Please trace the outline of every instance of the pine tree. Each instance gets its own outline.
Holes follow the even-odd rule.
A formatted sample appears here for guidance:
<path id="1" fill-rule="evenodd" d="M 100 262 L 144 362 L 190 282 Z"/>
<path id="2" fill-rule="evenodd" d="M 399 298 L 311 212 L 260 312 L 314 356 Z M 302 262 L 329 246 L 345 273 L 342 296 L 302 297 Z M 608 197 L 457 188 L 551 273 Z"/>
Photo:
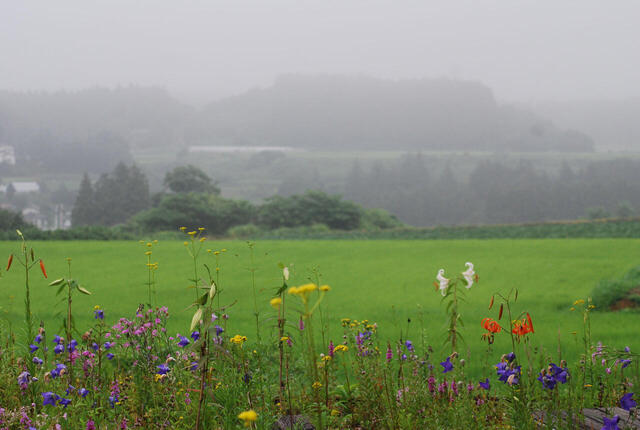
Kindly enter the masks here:
<path id="1" fill-rule="evenodd" d="M 91 225 L 96 223 L 95 196 L 91 181 L 86 171 L 82 179 L 72 212 L 72 225 L 74 226 Z"/>

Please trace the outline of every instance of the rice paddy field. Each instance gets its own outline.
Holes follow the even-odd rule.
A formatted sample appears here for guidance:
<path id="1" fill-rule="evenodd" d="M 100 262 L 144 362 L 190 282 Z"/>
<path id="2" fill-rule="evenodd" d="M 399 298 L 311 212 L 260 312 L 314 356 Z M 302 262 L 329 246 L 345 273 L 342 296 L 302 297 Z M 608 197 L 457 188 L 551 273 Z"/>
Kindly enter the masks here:
<path id="1" fill-rule="evenodd" d="M 260 241 L 250 246 L 244 241 L 205 241 L 199 260 L 199 276 L 206 277 L 205 263 L 215 272 L 216 256 L 206 250 L 227 250 L 219 254 L 219 297 L 222 305 L 229 305 L 228 333 L 246 335 L 251 342 L 256 336 L 252 273 L 255 277 L 256 301 L 259 311 L 262 338 L 277 341 L 276 321 L 269 301 L 282 283 L 281 262 L 291 270 L 289 285 L 301 285 L 320 277 L 320 283 L 332 286 L 322 304 L 323 318 L 328 328 L 325 341 L 341 342 L 343 330 L 340 323 L 342 318 L 365 319 L 377 323 L 380 339 L 410 339 L 417 345 L 431 345 L 437 358 L 450 353 L 450 346 L 444 344 L 447 319 L 440 295 L 433 286 L 437 271 L 443 267 L 446 277 L 454 277 L 465 269 L 465 261 L 473 262 L 480 281 L 467 292 L 460 310 L 465 327 L 461 330 L 466 342 L 459 348 L 462 356 L 477 357 L 469 361 L 470 373 L 480 373 L 480 358 L 485 356 L 488 345 L 479 338 L 485 331 L 479 324 L 484 317 L 497 318 L 497 309 L 487 310 L 492 295 L 518 288 L 519 296 L 513 308 L 515 313 L 530 312 L 535 329 L 531 345 L 542 347 L 555 360 L 562 358 L 572 363 L 582 351 L 582 314 L 569 311 L 575 299 L 586 299 L 600 279 L 620 276 L 640 261 L 640 239 L 548 239 L 544 240 L 499 240 L 421 241 L 417 240 L 371 241 Z M 73 314 L 79 330 L 92 324 L 95 304 L 101 306 L 110 325 L 123 315 L 131 318 L 139 304 L 148 302 L 146 246 L 135 241 L 109 242 L 47 242 L 28 243 L 45 263 L 49 277 L 46 281 L 36 267 L 31 272 L 32 310 L 36 321 L 44 320 L 49 333 L 60 329 L 67 306 L 63 297 L 56 297 L 55 287 L 48 287 L 50 281 L 67 275 L 67 257 L 72 258 L 72 277 L 91 292 L 92 296 L 74 295 Z M 157 304 L 169 306 L 169 332 L 188 334 L 193 309 L 186 309 L 194 300 L 195 292 L 188 288 L 195 269 L 182 241 L 160 241 L 153 249 L 152 262 L 157 262 Z M 592 339 L 619 348 L 640 349 L 638 333 L 639 312 L 603 312 L 592 312 Z M 21 331 L 24 314 L 24 270 L 14 262 L 13 267 L 0 278 L 1 318 Z M 496 336 L 493 355 L 511 351 L 510 337 L 503 333 Z M 0 255 L 18 254 L 20 242 L 0 242 Z M 293 328 L 298 315 L 292 310 L 288 316 Z"/>

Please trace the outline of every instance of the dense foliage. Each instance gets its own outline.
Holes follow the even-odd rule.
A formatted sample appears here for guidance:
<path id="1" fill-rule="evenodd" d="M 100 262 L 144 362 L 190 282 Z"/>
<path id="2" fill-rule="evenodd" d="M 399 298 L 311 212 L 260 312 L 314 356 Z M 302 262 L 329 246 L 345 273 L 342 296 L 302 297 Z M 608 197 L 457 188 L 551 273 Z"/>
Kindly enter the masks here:
<path id="1" fill-rule="evenodd" d="M 95 225 L 114 225 L 124 223 L 137 213 L 150 206 L 149 188 L 146 176 L 136 165 L 127 166 L 123 163 L 119 163 L 111 174 L 104 174 L 92 185 L 86 173 L 83 179 L 72 213 L 72 226 Z"/>

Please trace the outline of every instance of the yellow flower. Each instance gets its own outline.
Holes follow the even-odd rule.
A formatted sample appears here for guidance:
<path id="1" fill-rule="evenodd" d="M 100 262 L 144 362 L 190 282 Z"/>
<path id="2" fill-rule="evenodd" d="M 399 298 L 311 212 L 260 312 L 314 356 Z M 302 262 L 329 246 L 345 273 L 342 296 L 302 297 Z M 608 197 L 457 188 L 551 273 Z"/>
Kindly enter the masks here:
<path id="1" fill-rule="evenodd" d="M 251 424 L 257 420 L 257 413 L 253 410 L 247 410 L 249 411 L 244 411 L 239 414 L 238 417 L 240 419 L 244 422 L 245 427 L 249 427 Z"/>
<path id="2" fill-rule="evenodd" d="M 327 355 L 326 355 L 322 357 L 322 360 L 325 361 L 329 361 L 333 358 L 331 356 Z"/>
<path id="3" fill-rule="evenodd" d="M 340 415 L 340 411 L 339 411 L 336 409 L 332 409 L 331 412 L 331 416 L 336 416 Z"/>
<path id="4" fill-rule="evenodd" d="M 184 231 L 186 230 L 186 227 L 182 226 L 184 227 L 180 227 L 179 230 Z"/>
<path id="5" fill-rule="evenodd" d="M 220 251 L 214 251 L 214 255 L 219 255 L 220 253 Z"/>
<path id="6" fill-rule="evenodd" d="M 233 343 L 241 345 L 247 340 L 247 338 L 246 336 L 242 336 L 237 334 L 229 340 Z"/>
<path id="7" fill-rule="evenodd" d="M 330 291 L 331 288 L 327 285 L 324 285 L 320 287 L 319 290 L 323 292 L 327 292 Z"/>
<path id="8" fill-rule="evenodd" d="M 99 305 L 95 305 L 94 308 L 94 310 L 96 310 L 100 309 L 100 306 Z"/>
<path id="9" fill-rule="evenodd" d="M 315 291 L 319 287 L 315 284 L 310 283 L 297 287 L 290 287 L 288 291 L 289 294 L 296 295 L 300 297 L 305 305 L 308 301 L 308 297 L 311 292 Z"/>
<path id="10" fill-rule="evenodd" d="M 348 351 L 348 346 L 341 344 L 336 346 L 335 345 L 334 352 L 339 352 L 343 351 L 344 352 Z"/>
<path id="11" fill-rule="evenodd" d="M 151 251 L 147 251 L 146 250 L 145 255 L 150 255 L 153 253 Z"/>
<path id="12" fill-rule="evenodd" d="M 184 246 L 188 246 L 190 244 L 186 241 L 184 241 L 183 244 Z"/>
<path id="13" fill-rule="evenodd" d="M 289 340 L 290 338 L 288 336 L 285 336 L 281 337 L 280 341 L 283 342 L 285 342 Z"/>
<path id="14" fill-rule="evenodd" d="M 270 304 L 274 309 L 278 310 L 282 302 L 282 299 L 279 297 L 275 297 L 270 300 Z"/>
<path id="15" fill-rule="evenodd" d="M 203 231 L 206 229 L 203 227 L 199 227 L 198 229 L 199 231 Z"/>
<path id="16" fill-rule="evenodd" d="M 580 305 L 585 303 L 585 300 L 581 299 L 577 300 L 572 304 L 575 306 Z"/>
<path id="17" fill-rule="evenodd" d="M 202 237 L 201 239 L 200 237 L 200 242 L 204 242 L 206 239 L 206 237 Z"/>
<path id="18" fill-rule="evenodd" d="M 195 236 L 197 232 L 195 231 L 191 231 L 187 233 L 188 235 L 193 237 L 194 236 Z"/>
<path id="19" fill-rule="evenodd" d="M 320 389 L 322 386 L 323 385 L 319 382 L 317 381 L 313 383 L 312 386 L 313 389 Z"/>
<path id="20" fill-rule="evenodd" d="M 571 306 L 570 311 L 575 311 L 575 309 L 576 308 L 572 307 Z"/>

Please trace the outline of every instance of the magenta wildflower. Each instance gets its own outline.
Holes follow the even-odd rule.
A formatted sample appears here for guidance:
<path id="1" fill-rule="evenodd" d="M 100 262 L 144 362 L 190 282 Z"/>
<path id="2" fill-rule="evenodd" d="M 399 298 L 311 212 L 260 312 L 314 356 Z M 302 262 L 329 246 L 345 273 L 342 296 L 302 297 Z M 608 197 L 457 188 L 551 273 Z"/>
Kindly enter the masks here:
<path id="1" fill-rule="evenodd" d="M 331 340 L 328 346 L 328 355 L 333 358 L 334 356 L 334 345 L 332 341 Z"/>
<path id="2" fill-rule="evenodd" d="M 86 424 L 86 429 L 84 430 L 96 430 L 95 422 L 92 420 L 88 420 Z"/>

